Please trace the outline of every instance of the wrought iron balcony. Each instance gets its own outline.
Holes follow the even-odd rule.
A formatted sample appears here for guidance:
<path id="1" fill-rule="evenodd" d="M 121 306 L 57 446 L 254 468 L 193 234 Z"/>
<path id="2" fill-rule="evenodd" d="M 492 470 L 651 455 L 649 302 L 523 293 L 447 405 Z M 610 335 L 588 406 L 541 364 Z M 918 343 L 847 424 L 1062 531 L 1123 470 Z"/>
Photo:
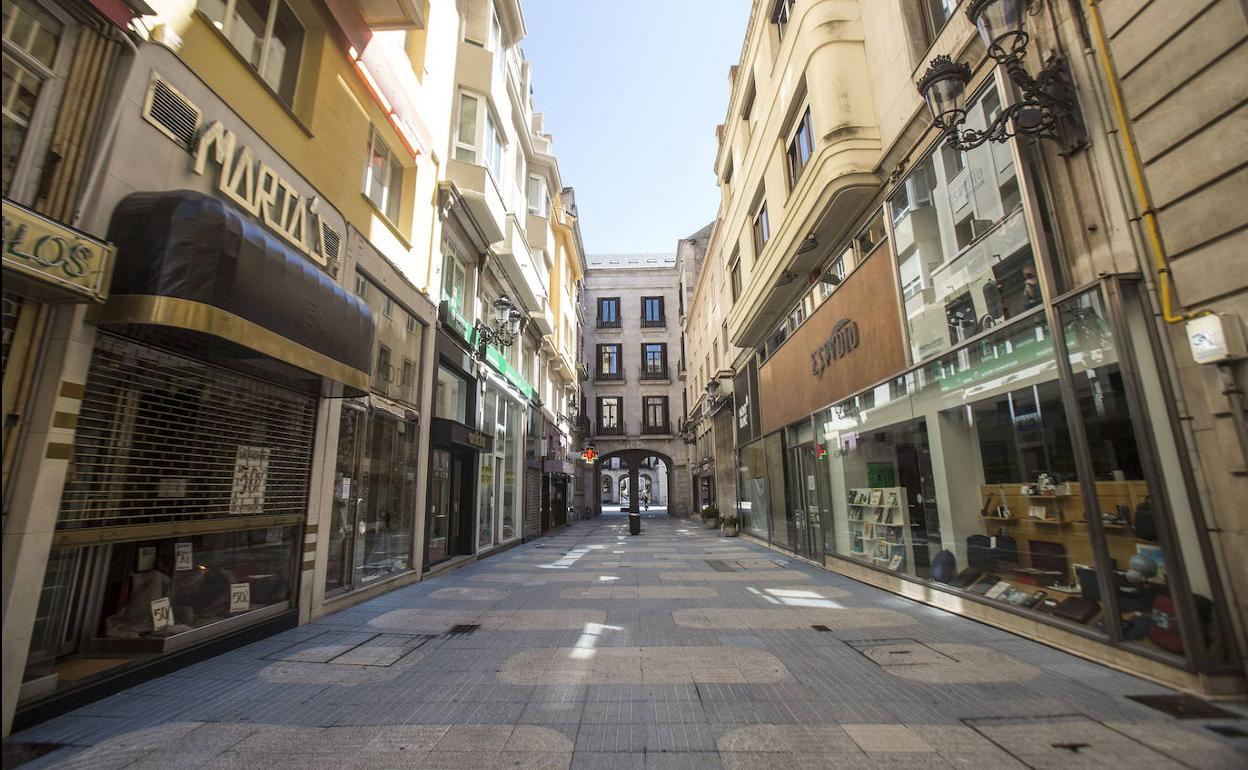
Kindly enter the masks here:
<path id="1" fill-rule="evenodd" d="M 599 371 L 595 373 L 594 381 L 623 381 L 625 378 L 623 372 L 619 371 L 613 372 L 607 372 Z"/>
<path id="2" fill-rule="evenodd" d="M 665 421 L 665 422 L 659 425 L 653 425 L 643 424 L 641 433 L 644 435 L 653 435 L 668 434 L 671 432 L 669 423 Z"/>
<path id="3" fill-rule="evenodd" d="M 620 436 L 625 435 L 625 431 L 623 425 L 615 425 L 611 426 L 597 425 L 595 428 L 595 434 L 599 436 Z"/>
<path id="4" fill-rule="evenodd" d="M 666 327 L 666 321 L 664 316 L 657 319 L 650 319 L 642 318 L 640 325 L 643 328 L 662 328 Z"/>
<path id="5" fill-rule="evenodd" d="M 670 373 L 667 366 L 657 367 L 652 366 L 642 367 L 640 374 L 640 379 L 645 380 L 665 380 L 670 379 Z"/>
<path id="6" fill-rule="evenodd" d="M 602 329 L 609 329 L 620 328 L 621 323 L 619 318 L 609 319 L 597 318 L 597 328 Z"/>

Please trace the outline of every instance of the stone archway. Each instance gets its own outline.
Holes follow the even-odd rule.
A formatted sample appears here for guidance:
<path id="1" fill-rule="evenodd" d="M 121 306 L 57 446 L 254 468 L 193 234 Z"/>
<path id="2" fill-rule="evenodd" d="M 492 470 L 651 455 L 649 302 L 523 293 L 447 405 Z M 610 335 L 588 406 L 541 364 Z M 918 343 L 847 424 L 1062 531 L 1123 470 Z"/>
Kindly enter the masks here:
<path id="1" fill-rule="evenodd" d="M 605 493 L 608 484 L 619 493 L 615 500 L 621 503 L 627 498 L 628 512 L 640 512 L 641 495 L 628 494 L 628 490 L 649 488 L 651 506 L 669 506 L 674 499 L 675 464 L 671 458 L 663 453 L 645 449 L 624 449 L 608 453 L 596 459 L 594 467 L 596 487 L 603 491 L 597 503 L 597 511 L 601 515 L 604 503 L 614 502 L 607 499 Z M 617 481 L 612 467 L 619 465 L 623 471 Z M 666 475 L 665 484 L 661 478 Z"/>

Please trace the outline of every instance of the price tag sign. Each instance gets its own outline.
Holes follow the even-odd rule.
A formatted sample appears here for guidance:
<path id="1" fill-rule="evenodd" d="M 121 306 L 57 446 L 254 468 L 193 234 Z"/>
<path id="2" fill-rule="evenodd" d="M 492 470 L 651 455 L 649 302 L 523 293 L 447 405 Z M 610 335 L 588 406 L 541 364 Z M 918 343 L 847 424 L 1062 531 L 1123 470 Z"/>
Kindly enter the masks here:
<path id="1" fill-rule="evenodd" d="M 250 610 L 250 583 L 237 583 L 230 586 L 230 613 Z"/>
<path id="2" fill-rule="evenodd" d="M 193 569 L 193 543 L 189 542 L 175 542 L 175 571 L 183 571 Z"/>
<path id="3" fill-rule="evenodd" d="M 154 630 L 159 631 L 172 625 L 172 615 L 170 601 L 168 597 L 162 597 L 151 602 L 150 606 L 152 619 Z"/>

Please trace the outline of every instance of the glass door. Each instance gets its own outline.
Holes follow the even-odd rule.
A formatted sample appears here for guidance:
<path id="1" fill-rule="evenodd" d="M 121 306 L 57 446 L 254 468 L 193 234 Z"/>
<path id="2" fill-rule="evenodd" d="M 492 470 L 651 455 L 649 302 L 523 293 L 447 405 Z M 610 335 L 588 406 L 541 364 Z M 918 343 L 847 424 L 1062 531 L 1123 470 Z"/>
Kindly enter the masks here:
<path id="1" fill-rule="evenodd" d="M 358 513 L 366 503 L 366 490 L 364 450 L 368 415 L 364 410 L 344 402 L 342 409 L 336 465 L 325 587 L 327 594 L 347 589 L 351 584 L 357 533 L 356 524 Z"/>
<path id="2" fill-rule="evenodd" d="M 432 453 L 429 489 L 429 507 L 427 521 L 426 552 L 425 565 L 440 562 L 448 557 L 449 517 L 451 509 L 452 484 L 451 479 L 451 456 L 448 450 L 434 449 Z"/>
<path id="3" fill-rule="evenodd" d="M 800 556 L 817 561 L 823 561 L 823 517 L 826 495 L 820 495 L 815 446 L 810 443 L 788 449 L 788 473 L 789 505 L 792 513 L 793 549 Z"/>

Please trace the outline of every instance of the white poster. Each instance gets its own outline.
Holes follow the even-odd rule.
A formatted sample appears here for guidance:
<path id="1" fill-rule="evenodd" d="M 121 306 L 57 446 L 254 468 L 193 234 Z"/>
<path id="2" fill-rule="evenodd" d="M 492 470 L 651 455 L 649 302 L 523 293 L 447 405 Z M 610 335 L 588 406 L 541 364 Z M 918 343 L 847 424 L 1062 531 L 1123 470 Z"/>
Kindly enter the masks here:
<path id="1" fill-rule="evenodd" d="M 230 613 L 250 610 L 250 583 L 236 583 L 231 585 L 230 590 Z"/>
<path id="2" fill-rule="evenodd" d="M 175 571 L 180 571 L 191 570 L 193 567 L 193 544 L 188 541 L 175 543 Z"/>
<path id="3" fill-rule="evenodd" d="M 144 572 L 154 569 L 156 558 L 156 548 L 153 546 L 146 546 L 138 548 L 136 570 L 138 572 Z"/>
<path id="4" fill-rule="evenodd" d="M 152 601 L 150 605 L 153 628 L 158 631 L 172 625 L 171 609 L 170 601 L 168 597 L 163 597 Z"/>
<path id="5" fill-rule="evenodd" d="M 239 445 L 237 450 L 230 510 L 232 514 L 247 515 L 256 515 L 262 513 L 269 460 L 270 448 Z"/>
<path id="6" fill-rule="evenodd" d="M 281 545 L 283 538 L 283 527 L 271 527 L 266 530 L 266 545 Z"/>

